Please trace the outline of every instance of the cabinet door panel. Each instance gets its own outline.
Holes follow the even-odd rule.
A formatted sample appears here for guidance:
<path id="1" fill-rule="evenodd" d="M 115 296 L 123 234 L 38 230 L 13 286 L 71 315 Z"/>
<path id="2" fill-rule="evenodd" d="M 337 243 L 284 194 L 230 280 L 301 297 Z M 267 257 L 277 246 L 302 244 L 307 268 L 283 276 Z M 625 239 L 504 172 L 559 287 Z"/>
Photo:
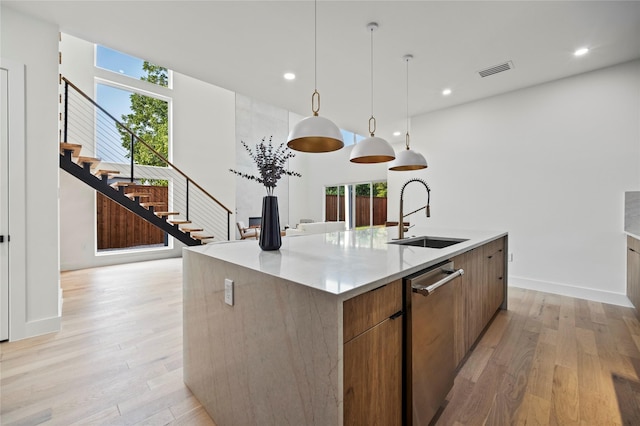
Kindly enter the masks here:
<path id="1" fill-rule="evenodd" d="M 388 319 L 344 344 L 344 425 L 401 425 L 402 421 L 402 316 L 392 319 Z"/>
<path id="2" fill-rule="evenodd" d="M 465 271 L 464 281 L 466 289 L 467 298 L 466 302 L 467 316 L 467 333 L 466 337 L 467 341 L 466 345 L 468 350 L 475 342 L 482 331 L 485 324 L 483 316 L 484 295 L 485 291 L 485 272 L 483 251 L 481 247 L 469 252 L 469 256 L 468 267 Z"/>
<path id="3" fill-rule="evenodd" d="M 485 324 L 489 322 L 502 303 L 504 298 L 504 239 L 499 239 L 487 245 L 486 256 L 486 287 L 485 300 L 483 304 L 484 311 L 483 318 Z"/>

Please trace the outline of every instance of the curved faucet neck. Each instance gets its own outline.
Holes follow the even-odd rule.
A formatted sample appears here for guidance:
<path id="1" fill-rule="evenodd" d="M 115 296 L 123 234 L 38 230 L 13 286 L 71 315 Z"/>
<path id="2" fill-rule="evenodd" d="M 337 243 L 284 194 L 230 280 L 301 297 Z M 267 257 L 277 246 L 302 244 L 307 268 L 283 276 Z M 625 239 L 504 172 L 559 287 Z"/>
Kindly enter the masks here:
<path id="1" fill-rule="evenodd" d="M 428 199 L 426 207 L 426 213 L 428 218 L 430 215 L 430 188 L 427 183 L 423 180 L 419 178 L 413 178 L 404 183 L 401 189 L 400 202 L 399 218 L 398 229 L 398 239 L 404 239 L 404 216 L 403 203 L 404 191 L 406 187 L 409 183 L 415 182 L 419 182 L 427 189 Z"/>

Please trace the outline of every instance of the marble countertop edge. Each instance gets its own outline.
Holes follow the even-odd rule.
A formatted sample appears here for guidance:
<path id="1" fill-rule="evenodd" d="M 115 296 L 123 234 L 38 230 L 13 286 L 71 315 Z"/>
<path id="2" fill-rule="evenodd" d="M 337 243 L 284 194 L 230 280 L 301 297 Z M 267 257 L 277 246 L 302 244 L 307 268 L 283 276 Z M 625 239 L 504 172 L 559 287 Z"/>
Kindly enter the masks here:
<path id="1" fill-rule="evenodd" d="M 434 237 L 463 238 L 468 240 L 445 248 L 436 249 L 388 244 L 396 236 L 397 228 L 367 228 L 365 229 L 285 237 L 279 251 L 262 251 L 255 240 L 223 242 L 183 249 L 270 275 L 294 283 L 310 287 L 317 290 L 348 298 L 427 268 L 496 239 L 506 236 L 507 232 L 450 229 L 412 228 L 409 237 L 427 235 Z"/>
<path id="2" fill-rule="evenodd" d="M 628 231 L 625 231 L 625 234 L 634 238 L 638 240 L 640 240 L 640 233 L 636 233 Z"/>

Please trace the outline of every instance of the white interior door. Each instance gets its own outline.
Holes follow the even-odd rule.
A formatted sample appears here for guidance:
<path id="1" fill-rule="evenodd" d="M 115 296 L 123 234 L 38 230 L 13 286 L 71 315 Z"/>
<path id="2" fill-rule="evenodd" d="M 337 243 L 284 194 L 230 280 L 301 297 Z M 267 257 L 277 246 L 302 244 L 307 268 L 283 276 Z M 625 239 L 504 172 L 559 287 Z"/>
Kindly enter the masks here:
<path id="1" fill-rule="evenodd" d="M 2 241 L 0 243 L 0 341 L 8 339 L 9 335 L 9 255 L 8 232 L 8 171 L 9 167 L 8 160 L 8 124 L 9 120 L 8 85 L 8 71 L 0 67 L 0 238 Z"/>

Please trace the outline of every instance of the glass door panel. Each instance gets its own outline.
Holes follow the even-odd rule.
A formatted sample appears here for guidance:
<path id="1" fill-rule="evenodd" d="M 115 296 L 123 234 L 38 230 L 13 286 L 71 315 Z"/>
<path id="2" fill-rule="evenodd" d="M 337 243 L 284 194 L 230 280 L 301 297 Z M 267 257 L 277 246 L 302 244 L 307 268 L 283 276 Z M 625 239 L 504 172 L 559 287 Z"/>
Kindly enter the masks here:
<path id="1" fill-rule="evenodd" d="M 375 182 L 372 186 L 372 202 L 373 222 L 373 226 L 384 226 L 386 222 L 387 218 L 387 182 Z"/>
<path id="2" fill-rule="evenodd" d="M 355 228 L 371 226 L 371 183 L 366 183 L 364 184 L 359 184 L 355 185 L 353 208 L 354 212 L 355 222 Z"/>

